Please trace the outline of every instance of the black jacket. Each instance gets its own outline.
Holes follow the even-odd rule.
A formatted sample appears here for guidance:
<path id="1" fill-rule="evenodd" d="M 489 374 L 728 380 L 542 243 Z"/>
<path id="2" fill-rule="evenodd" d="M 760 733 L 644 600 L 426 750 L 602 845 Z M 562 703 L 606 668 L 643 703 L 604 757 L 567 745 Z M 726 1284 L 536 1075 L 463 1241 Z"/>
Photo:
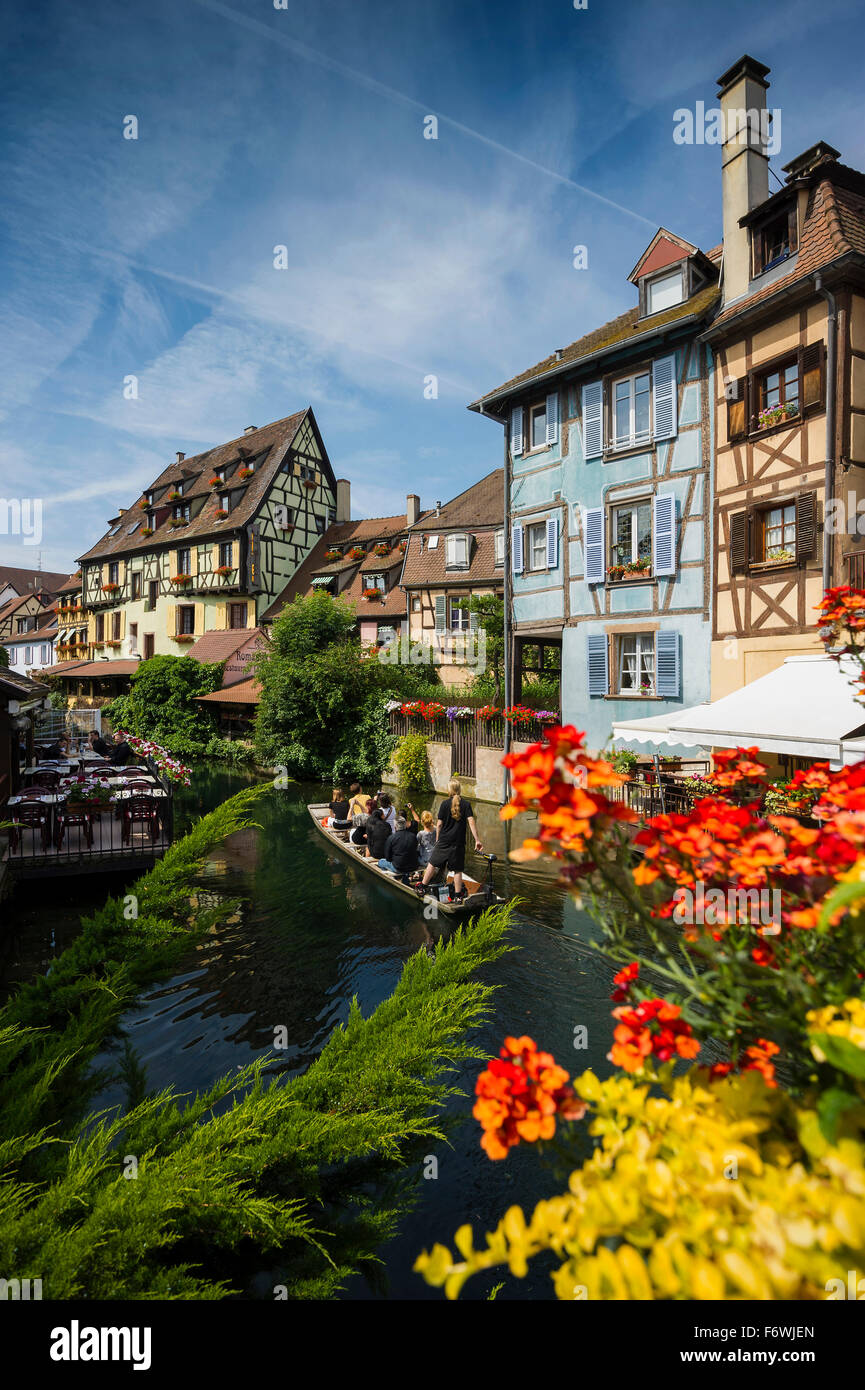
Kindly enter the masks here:
<path id="1" fill-rule="evenodd" d="M 126 765 L 132 756 L 132 750 L 127 741 L 123 740 L 118 744 L 114 745 L 111 754 L 110 760 L 113 765 Z"/>
<path id="2" fill-rule="evenodd" d="M 383 818 L 376 816 L 372 816 L 366 826 L 367 845 L 373 858 L 379 859 L 384 857 L 384 850 L 391 837 L 391 828 Z"/>
<path id="3" fill-rule="evenodd" d="M 396 870 L 400 873 L 408 873 L 418 867 L 418 849 L 416 833 L 406 828 L 391 835 L 386 845 L 383 857 L 391 862 Z"/>

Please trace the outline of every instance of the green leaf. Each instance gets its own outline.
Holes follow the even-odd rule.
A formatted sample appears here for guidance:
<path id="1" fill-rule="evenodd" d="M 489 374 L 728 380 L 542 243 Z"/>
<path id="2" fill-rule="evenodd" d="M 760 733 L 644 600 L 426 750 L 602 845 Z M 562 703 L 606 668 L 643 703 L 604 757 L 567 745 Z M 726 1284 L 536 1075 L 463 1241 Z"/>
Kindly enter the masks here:
<path id="1" fill-rule="evenodd" d="M 843 907 L 849 908 L 860 902 L 865 909 L 865 882 L 856 881 L 842 883 L 828 896 L 823 905 L 818 923 L 818 929 L 825 930 L 829 927 L 830 919 L 835 912 Z M 863 913 L 862 924 L 865 928 L 865 913 Z"/>
<path id="2" fill-rule="evenodd" d="M 818 1047 L 831 1065 L 859 1080 L 865 1080 L 865 1051 L 857 1047 L 847 1039 L 836 1035 L 823 1033 L 812 1035 L 812 1043 Z"/>
<path id="3" fill-rule="evenodd" d="M 830 1143 L 835 1143 L 837 1135 L 838 1123 L 845 1112 L 860 1105 L 859 1098 L 846 1091 L 836 1088 L 831 1088 L 821 1094 L 818 1102 L 817 1111 L 820 1128 L 823 1134 Z"/>

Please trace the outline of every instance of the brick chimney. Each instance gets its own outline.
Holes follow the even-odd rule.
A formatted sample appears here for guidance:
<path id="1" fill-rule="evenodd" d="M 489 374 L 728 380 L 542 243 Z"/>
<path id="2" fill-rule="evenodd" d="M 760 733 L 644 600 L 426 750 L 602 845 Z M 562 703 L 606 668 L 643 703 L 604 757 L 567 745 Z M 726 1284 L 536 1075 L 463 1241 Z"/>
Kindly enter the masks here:
<path id="1" fill-rule="evenodd" d="M 407 494 L 406 518 L 406 522 L 409 527 L 415 524 L 419 518 L 420 512 L 420 499 L 418 495 L 412 494 Z"/>
<path id="2" fill-rule="evenodd" d="M 725 306 L 747 293 L 750 279 L 750 246 L 749 229 L 738 226 L 740 219 L 768 199 L 769 193 L 768 169 L 769 161 L 765 146 L 767 127 L 766 78 L 770 69 L 746 54 L 718 79 L 719 87 L 718 97 L 723 115 L 722 190 L 724 254 L 723 267 Z"/>
<path id="3" fill-rule="evenodd" d="M 186 454 L 182 451 L 176 451 L 176 462 L 179 463 L 185 460 Z"/>
<path id="4" fill-rule="evenodd" d="M 336 513 L 335 517 L 336 523 L 346 522 L 351 519 L 350 481 L 346 479 L 338 479 L 336 493 Z"/>

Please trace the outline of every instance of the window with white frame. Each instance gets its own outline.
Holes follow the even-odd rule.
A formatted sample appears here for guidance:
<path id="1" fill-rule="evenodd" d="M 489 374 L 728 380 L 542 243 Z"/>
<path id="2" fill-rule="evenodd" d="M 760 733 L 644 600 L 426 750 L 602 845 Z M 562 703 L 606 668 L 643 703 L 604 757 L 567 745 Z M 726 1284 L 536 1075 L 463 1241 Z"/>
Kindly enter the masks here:
<path id="1" fill-rule="evenodd" d="M 24 664 L 28 666 L 32 665 L 33 656 L 32 655 L 33 651 L 32 647 L 27 646 L 24 650 Z"/>
<path id="2" fill-rule="evenodd" d="M 437 535 L 430 535 L 427 540 L 427 549 L 432 550 L 438 548 L 439 536 Z"/>
<path id="3" fill-rule="evenodd" d="M 612 390 L 613 436 L 614 447 L 619 448 L 650 441 L 651 435 L 651 374 L 647 371 L 614 381 Z"/>
<path id="4" fill-rule="evenodd" d="M 450 627 L 453 632 L 464 632 L 469 630 L 470 624 L 470 616 L 467 608 L 460 607 L 459 605 L 466 602 L 465 598 L 452 598 L 450 601 Z"/>
<path id="5" fill-rule="evenodd" d="M 629 633 L 618 636 L 618 690 L 620 694 L 638 694 L 649 695 L 654 694 L 655 684 L 655 633 Z"/>
<path id="6" fill-rule="evenodd" d="M 501 566 L 504 564 L 504 531 L 500 530 L 495 533 L 495 566 Z"/>
<path id="7" fill-rule="evenodd" d="M 383 593 L 386 591 L 385 575 L 381 574 L 369 574 L 364 576 L 364 587 L 370 589 L 374 588 Z"/>
<path id="8" fill-rule="evenodd" d="M 540 571 L 548 569 L 547 554 L 546 523 L 538 523 L 530 525 L 525 528 L 526 540 L 526 568 L 530 571 Z"/>
<path id="9" fill-rule="evenodd" d="M 650 500 L 632 502 L 612 510 L 611 563 L 613 567 L 620 566 L 651 564 L 652 550 L 652 504 Z"/>
<path id="10" fill-rule="evenodd" d="M 421 600 L 419 596 L 413 596 L 412 601 L 412 612 L 421 612 Z"/>
<path id="11" fill-rule="evenodd" d="M 446 536 L 446 569 L 467 569 L 469 562 L 469 535 L 459 533 Z"/>
<path id="12" fill-rule="evenodd" d="M 683 299 L 683 275 L 680 267 L 673 271 L 657 277 L 650 281 L 647 286 L 647 314 L 651 315 L 657 313 L 681 303 Z"/>
<path id="13" fill-rule="evenodd" d="M 546 447 L 547 441 L 547 418 L 546 399 L 537 405 L 530 407 L 529 412 L 529 449 L 532 450 Z"/>
<path id="14" fill-rule="evenodd" d="M 612 388 L 613 430 L 614 447 L 619 448 L 650 441 L 651 435 L 651 374 L 647 370 L 615 381 Z"/>

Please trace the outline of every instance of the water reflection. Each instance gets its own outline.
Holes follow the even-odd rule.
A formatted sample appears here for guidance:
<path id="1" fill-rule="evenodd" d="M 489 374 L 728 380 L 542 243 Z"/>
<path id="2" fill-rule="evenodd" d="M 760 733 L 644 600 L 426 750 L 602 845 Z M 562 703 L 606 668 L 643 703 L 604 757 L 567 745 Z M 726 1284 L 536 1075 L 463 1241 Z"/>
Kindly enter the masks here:
<path id="1" fill-rule="evenodd" d="M 305 803 L 323 798 L 321 788 L 293 787 L 266 797 L 254 812 L 261 829 L 238 832 L 214 853 L 201 876 L 198 893 L 238 900 L 237 909 L 191 950 L 171 979 L 148 989 L 122 1022 L 152 1091 L 171 1086 L 180 1091 L 196 1090 L 274 1048 L 275 1029 L 284 1029 L 289 1042 L 274 1065 L 291 1073 L 304 1069 L 316 1057 L 337 1024 L 344 1023 L 355 995 L 365 1016 L 393 991 L 406 959 L 453 925 L 426 921 L 420 909 L 328 847 L 310 823 Z M 609 993 L 612 969 L 587 943 L 596 930 L 555 883 L 555 869 L 543 862 L 512 866 L 506 859 L 510 827 L 498 820 L 497 808 L 477 803 L 475 810 L 485 847 L 498 856 L 494 884 L 504 896 L 523 899 L 510 940 L 516 948 L 483 974 L 496 987 L 493 1018 L 479 1034 L 479 1045 L 492 1054 L 506 1033 L 530 1033 L 572 1071 L 591 1065 L 606 1073 L 610 1040 Z M 393 1297 L 440 1297 L 410 1271 L 419 1248 L 438 1239 L 449 1241 L 462 1221 L 488 1229 L 515 1199 L 529 1204 L 545 1193 L 545 1179 L 530 1155 L 516 1153 L 494 1165 L 482 1156 L 468 1100 L 451 1109 L 461 1118 L 448 1146 L 441 1146 L 438 1179 L 427 1182 L 418 1174 L 418 1202 L 399 1237 L 382 1251 Z M 69 941 L 77 929 L 77 902 L 56 903 L 49 928 L 26 902 L 17 904 L 10 978 L 24 978 L 43 969 L 52 956 L 46 941 Z M 209 769 L 178 800 L 179 830 L 244 784 L 239 775 Z M 535 1273 L 519 1294 L 550 1297 L 547 1276 Z M 124 1092 L 119 1082 L 107 1087 L 99 1104 L 123 1104 Z M 456 1081 L 470 1095 L 479 1066 L 472 1062 Z M 365 1281 L 356 1278 L 348 1290 L 350 1298 L 370 1297 Z M 575 1029 L 586 1027 L 589 1048 L 575 1052 Z M 480 1281 L 466 1296 L 483 1296 L 486 1286 Z M 417 809 L 436 808 L 438 797 L 425 800 Z M 116 1063 L 120 1049 L 96 1062 Z M 520 836 L 531 832 L 531 824 L 520 823 Z"/>

